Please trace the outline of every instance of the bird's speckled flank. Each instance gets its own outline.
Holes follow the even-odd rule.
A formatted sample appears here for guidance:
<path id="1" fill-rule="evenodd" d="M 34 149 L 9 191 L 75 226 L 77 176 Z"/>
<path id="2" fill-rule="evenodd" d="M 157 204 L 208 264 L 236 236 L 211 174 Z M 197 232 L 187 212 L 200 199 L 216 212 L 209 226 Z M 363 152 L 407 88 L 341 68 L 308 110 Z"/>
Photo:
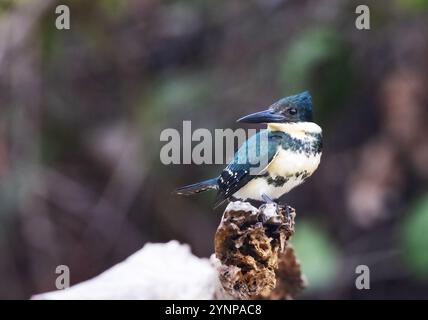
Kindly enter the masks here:
<path id="1" fill-rule="evenodd" d="M 233 194 L 234 198 L 245 200 L 248 199 L 262 201 L 261 195 L 264 194 L 274 200 L 280 197 L 305 181 L 317 169 L 320 162 L 322 146 L 321 129 L 316 123 L 304 123 L 282 124 L 281 126 L 269 124 L 268 130 L 279 130 L 271 133 L 280 137 L 280 143 L 276 154 L 265 170 L 239 190 Z"/>

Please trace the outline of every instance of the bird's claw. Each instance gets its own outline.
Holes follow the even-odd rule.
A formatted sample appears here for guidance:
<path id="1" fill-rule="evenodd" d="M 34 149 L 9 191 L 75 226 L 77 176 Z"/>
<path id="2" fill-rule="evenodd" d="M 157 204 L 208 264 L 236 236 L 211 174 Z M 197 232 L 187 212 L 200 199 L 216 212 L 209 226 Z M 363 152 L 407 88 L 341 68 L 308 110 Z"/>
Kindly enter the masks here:
<path id="1" fill-rule="evenodd" d="M 275 204 L 277 203 L 270 198 L 270 197 L 263 193 L 261 196 L 261 197 L 265 203 L 270 204 L 274 203 Z"/>
<path id="2" fill-rule="evenodd" d="M 270 204 L 274 206 L 275 208 L 275 213 L 278 215 L 280 215 L 280 209 L 278 203 L 273 200 L 268 196 L 266 194 L 262 194 L 261 196 L 263 200 L 266 204 Z"/>

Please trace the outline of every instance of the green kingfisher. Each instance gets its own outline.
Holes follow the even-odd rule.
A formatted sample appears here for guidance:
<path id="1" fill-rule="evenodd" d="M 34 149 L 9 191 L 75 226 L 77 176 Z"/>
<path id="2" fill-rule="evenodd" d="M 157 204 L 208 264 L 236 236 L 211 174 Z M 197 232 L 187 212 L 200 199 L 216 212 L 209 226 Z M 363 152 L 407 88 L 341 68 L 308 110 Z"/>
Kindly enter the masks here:
<path id="1" fill-rule="evenodd" d="M 312 100 L 308 91 L 281 99 L 269 106 L 267 110 L 251 114 L 241 118 L 236 122 L 247 123 L 267 123 L 267 129 L 260 131 L 248 139 L 239 149 L 232 160 L 218 177 L 176 189 L 176 194 L 189 195 L 209 190 L 217 190 L 217 196 L 216 207 L 227 200 L 234 200 L 272 202 L 276 201 L 283 195 L 302 183 L 315 172 L 320 162 L 322 151 L 322 128 L 313 122 L 312 107 Z M 261 161 L 263 156 L 266 161 L 266 166 L 257 168 L 257 164 Z M 264 145 L 261 141 L 267 141 Z"/>

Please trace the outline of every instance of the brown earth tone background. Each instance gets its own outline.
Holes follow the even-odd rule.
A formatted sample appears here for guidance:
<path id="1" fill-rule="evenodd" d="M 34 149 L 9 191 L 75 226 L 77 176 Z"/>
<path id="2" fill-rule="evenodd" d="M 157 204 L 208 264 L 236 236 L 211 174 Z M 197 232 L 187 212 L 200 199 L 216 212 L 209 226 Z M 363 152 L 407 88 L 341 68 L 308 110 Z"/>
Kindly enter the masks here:
<path id="1" fill-rule="evenodd" d="M 33 294 L 55 289 L 55 266 L 63 264 L 70 266 L 72 284 L 91 278 L 128 256 L 148 242 L 162 242 L 174 239 L 190 244 L 195 255 L 207 257 L 214 251 L 213 238 L 223 209 L 213 210 L 214 193 L 185 199 L 171 194 L 173 188 L 215 176 L 222 165 L 162 165 L 159 158 L 161 131 L 167 127 L 181 130 L 182 120 L 192 120 L 192 128 L 239 128 L 235 121 L 241 116 L 258 110 L 281 97 L 308 89 L 312 93 L 316 120 L 324 128 L 325 146 L 320 168 L 308 182 L 285 196 L 283 201 L 297 209 L 296 233 L 292 241 L 310 285 L 300 298 L 334 299 L 428 298 L 428 0 L 341 1 L 337 0 L 164 1 L 154 0 L 105 1 L 3 0 L 0 4 L 0 299 L 28 298 Z M 71 30 L 55 29 L 55 6 L 66 3 L 71 9 Z M 371 30 L 360 31 L 355 28 L 355 7 L 367 3 L 371 13 Z M 356 290 L 355 285 L 355 267 L 366 264 L 370 269 L 370 290 Z"/>

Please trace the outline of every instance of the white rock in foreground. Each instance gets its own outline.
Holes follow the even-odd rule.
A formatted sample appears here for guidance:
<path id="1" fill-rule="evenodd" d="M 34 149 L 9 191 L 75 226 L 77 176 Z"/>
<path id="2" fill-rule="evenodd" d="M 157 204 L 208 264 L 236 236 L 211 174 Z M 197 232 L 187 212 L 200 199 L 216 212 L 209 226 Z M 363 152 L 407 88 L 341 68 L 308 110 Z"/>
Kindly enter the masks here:
<path id="1" fill-rule="evenodd" d="M 192 254 L 188 245 L 179 244 L 176 240 L 163 244 L 148 244 L 125 260 L 92 279 L 73 286 L 67 289 L 35 295 L 31 299 L 213 299 L 219 284 L 216 271 L 208 259 L 198 258 Z"/>

